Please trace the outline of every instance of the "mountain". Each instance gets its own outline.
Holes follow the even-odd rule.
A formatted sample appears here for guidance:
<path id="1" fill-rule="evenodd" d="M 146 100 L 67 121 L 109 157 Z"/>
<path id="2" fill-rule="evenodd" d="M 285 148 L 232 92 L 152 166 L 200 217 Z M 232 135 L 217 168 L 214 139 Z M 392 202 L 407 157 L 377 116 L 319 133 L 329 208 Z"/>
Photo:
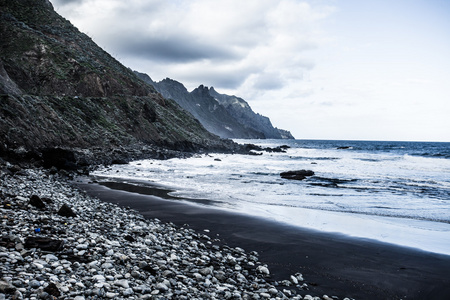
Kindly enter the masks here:
<path id="1" fill-rule="evenodd" d="M 216 91 L 212 86 L 209 90 L 210 95 L 222 105 L 228 112 L 232 116 L 240 123 L 249 128 L 260 131 L 264 134 L 265 138 L 270 139 L 292 139 L 294 138 L 289 131 L 285 130 L 281 130 L 273 127 L 269 118 L 254 112 L 249 105 L 244 99 L 234 96 L 230 96 L 225 94 L 221 94 Z"/>
<path id="2" fill-rule="evenodd" d="M 277 128 L 276 128 L 280 134 L 282 139 L 295 139 L 293 135 L 290 132 L 290 131 Z"/>
<path id="3" fill-rule="evenodd" d="M 209 88 L 202 85 L 190 92 L 180 82 L 167 78 L 159 82 L 155 82 L 146 74 L 134 71 L 140 78 L 150 84 L 160 93 L 166 98 L 175 100 L 179 105 L 188 111 L 201 122 L 204 127 L 211 132 L 223 138 L 245 138 L 260 139 L 271 138 L 275 139 L 288 138 L 293 138 L 288 131 L 284 131 L 283 135 L 275 128 L 271 125 L 270 119 L 259 114 L 254 113 L 246 101 L 241 98 L 217 93 L 213 87 Z"/>
<path id="4" fill-rule="evenodd" d="M 190 93 L 180 82 L 167 78 L 159 82 L 153 82 L 150 77 L 146 74 L 135 72 L 139 77 L 151 85 L 166 98 L 175 100 L 179 105 L 189 112 L 200 121 L 203 126 L 209 131 L 223 138 L 265 138 L 261 132 L 247 128 L 230 115 L 227 110 L 214 99 L 209 93 L 209 89 L 201 85 Z"/>
<path id="5" fill-rule="evenodd" d="M 124 66 L 97 45 L 86 35 L 80 32 L 68 21 L 56 13 L 48 0 L 0 0 L 0 153 L 41 152 L 46 149 L 60 148 L 111 149 L 121 147 L 137 149 L 143 145 L 154 145 L 183 150 L 208 149 L 230 149 L 235 147 L 232 142 L 223 140 L 207 131 L 199 122 L 172 100 L 166 99 L 151 86 L 137 77 L 132 70 Z"/>

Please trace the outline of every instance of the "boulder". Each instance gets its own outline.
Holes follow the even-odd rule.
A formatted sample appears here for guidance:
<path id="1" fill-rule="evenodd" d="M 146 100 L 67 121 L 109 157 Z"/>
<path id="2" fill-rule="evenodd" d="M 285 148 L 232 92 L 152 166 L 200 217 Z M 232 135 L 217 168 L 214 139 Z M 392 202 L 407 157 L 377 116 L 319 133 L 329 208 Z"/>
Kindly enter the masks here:
<path id="1" fill-rule="evenodd" d="M 59 148 L 50 148 L 42 150 L 42 157 L 45 168 L 49 169 L 53 167 L 59 170 L 61 169 L 66 170 L 76 170 L 77 167 L 76 162 L 75 153 L 71 150 Z"/>
<path id="2" fill-rule="evenodd" d="M 0 292 L 4 294 L 10 294 L 10 295 L 14 293 L 16 289 L 12 284 L 6 281 L 2 280 L 0 280 Z"/>
<path id="3" fill-rule="evenodd" d="M 314 172 L 310 170 L 297 170 L 295 171 L 289 171 L 280 173 L 280 176 L 285 179 L 296 180 L 302 180 L 306 178 L 306 177 L 313 176 L 314 174 Z"/>
<path id="4" fill-rule="evenodd" d="M 40 197 L 36 195 L 32 195 L 30 198 L 29 204 L 35 207 L 40 209 L 44 209 L 46 206 L 44 202 L 42 201 Z"/>
<path id="5" fill-rule="evenodd" d="M 59 208 L 58 214 L 65 217 L 76 217 L 76 215 L 73 211 L 67 204 L 63 204 L 60 209 Z"/>
<path id="6" fill-rule="evenodd" d="M 56 298 L 62 295 L 55 283 L 51 282 L 50 282 L 47 287 L 44 288 L 44 291 L 48 293 L 50 295 L 55 297 Z"/>
<path id="7" fill-rule="evenodd" d="M 34 248 L 38 248 L 45 251 L 55 252 L 55 251 L 59 250 L 63 243 L 63 241 L 49 238 L 45 237 L 27 237 L 25 241 L 24 247 L 28 249 Z"/>

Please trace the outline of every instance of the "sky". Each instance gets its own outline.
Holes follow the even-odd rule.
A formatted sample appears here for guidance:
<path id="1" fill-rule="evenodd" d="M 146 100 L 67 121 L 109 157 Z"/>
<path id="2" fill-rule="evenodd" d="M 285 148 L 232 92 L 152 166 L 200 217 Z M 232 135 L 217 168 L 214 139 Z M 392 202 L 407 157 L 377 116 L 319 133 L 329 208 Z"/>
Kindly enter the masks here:
<path id="1" fill-rule="evenodd" d="M 288 130 L 298 139 L 385 140 L 406 141 L 439 141 L 450 142 L 450 0 L 440 0 L 227 0 L 51 0 L 55 10 L 126 66 L 149 75 L 156 82 L 168 77 L 181 82 L 190 91 L 202 84 L 214 88 L 220 93 L 238 96 L 246 100 L 254 111 L 270 118 L 274 126 Z"/>

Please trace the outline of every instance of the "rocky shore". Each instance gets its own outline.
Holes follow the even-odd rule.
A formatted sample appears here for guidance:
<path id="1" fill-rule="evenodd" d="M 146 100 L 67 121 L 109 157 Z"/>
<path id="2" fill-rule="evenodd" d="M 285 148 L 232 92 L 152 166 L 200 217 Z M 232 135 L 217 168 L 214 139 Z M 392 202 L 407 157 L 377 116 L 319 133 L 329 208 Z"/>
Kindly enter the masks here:
<path id="1" fill-rule="evenodd" d="M 0 299 L 221 299 L 337 299 L 337 297 L 301 295 L 296 291 L 308 289 L 300 273 L 294 274 L 284 281 L 274 282 L 270 280 L 270 269 L 258 259 L 258 253 L 246 251 L 238 247 L 232 248 L 209 236 L 207 232 L 196 232 L 186 226 L 181 227 L 155 219 L 149 220 L 129 208 L 124 208 L 92 198 L 70 185 L 68 180 L 60 174 L 37 168 L 25 169 L 5 163 L 0 170 L 0 208 L 2 212 L 1 226 L 2 236 L 0 243 Z"/>

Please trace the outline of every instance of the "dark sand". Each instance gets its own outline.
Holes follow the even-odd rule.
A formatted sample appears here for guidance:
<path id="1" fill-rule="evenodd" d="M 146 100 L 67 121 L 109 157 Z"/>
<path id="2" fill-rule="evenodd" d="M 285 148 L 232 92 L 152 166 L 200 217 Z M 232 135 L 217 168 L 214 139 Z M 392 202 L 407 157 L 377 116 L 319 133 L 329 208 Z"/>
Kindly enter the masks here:
<path id="1" fill-rule="evenodd" d="M 211 231 L 207 234 L 212 238 L 218 237 L 223 242 L 233 247 L 240 247 L 248 251 L 257 251 L 260 255 L 260 261 L 268 264 L 273 280 L 283 280 L 298 272 L 302 273 L 310 290 L 299 294 L 338 296 L 341 299 L 348 297 L 359 299 L 450 299 L 450 256 L 435 254 L 373 241 L 346 237 L 341 235 L 324 233 L 285 225 L 263 219 L 187 203 L 179 200 L 167 199 L 167 191 L 150 187 L 136 187 L 121 183 L 109 184 L 109 188 L 98 184 L 78 183 L 78 186 L 86 191 L 90 195 L 105 201 L 133 208 L 147 218 L 155 218 L 181 226 L 188 224 L 190 228 L 203 232 L 204 228 Z"/>

